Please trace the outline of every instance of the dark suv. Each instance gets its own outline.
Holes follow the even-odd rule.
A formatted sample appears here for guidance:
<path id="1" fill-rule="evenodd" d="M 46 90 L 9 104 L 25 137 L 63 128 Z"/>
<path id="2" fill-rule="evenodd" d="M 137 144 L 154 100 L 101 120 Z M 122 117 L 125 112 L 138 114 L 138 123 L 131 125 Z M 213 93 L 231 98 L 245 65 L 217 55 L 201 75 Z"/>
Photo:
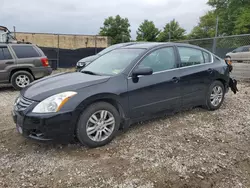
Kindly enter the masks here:
<path id="1" fill-rule="evenodd" d="M 33 80 L 38 79 L 51 74 L 53 69 L 49 66 L 48 59 L 40 48 L 33 44 L 14 44 L 0 43 L 0 83 L 11 83 L 14 88 L 19 90 L 25 87 L 30 84 Z"/>

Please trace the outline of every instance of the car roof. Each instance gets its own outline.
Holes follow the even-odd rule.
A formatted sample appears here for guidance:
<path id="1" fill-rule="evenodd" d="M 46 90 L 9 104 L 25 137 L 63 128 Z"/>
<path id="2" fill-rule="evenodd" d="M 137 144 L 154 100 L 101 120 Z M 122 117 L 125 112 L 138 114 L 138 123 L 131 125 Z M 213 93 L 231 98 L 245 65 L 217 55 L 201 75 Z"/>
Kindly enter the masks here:
<path id="1" fill-rule="evenodd" d="M 148 42 L 127 42 L 125 43 L 120 43 L 116 44 L 121 46 L 120 47 L 126 46 L 135 45 L 144 44 Z"/>
<path id="2" fill-rule="evenodd" d="M 30 43 L 31 44 L 21 43 L 6 43 L 10 46 L 36 46 L 37 48 L 37 45 Z"/>
<path id="3" fill-rule="evenodd" d="M 203 50 L 207 50 L 202 48 L 201 48 L 198 46 L 193 45 L 185 43 L 181 43 L 167 42 L 142 42 L 144 43 L 140 43 L 127 46 L 121 47 L 122 48 L 127 48 L 125 49 L 132 48 L 130 49 L 135 48 L 150 49 L 155 47 L 166 46 L 172 46 L 176 45 L 181 46 L 191 47 L 198 48 Z"/>

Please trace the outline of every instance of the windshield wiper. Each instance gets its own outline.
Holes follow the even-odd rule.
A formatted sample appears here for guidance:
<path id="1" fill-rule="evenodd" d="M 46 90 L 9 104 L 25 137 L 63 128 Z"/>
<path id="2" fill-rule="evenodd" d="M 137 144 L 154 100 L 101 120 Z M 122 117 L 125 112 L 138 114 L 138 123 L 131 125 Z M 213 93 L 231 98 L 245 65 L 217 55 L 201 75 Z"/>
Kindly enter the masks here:
<path id="1" fill-rule="evenodd" d="M 83 73 L 93 75 L 100 75 L 91 71 L 83 70 L 85 71 L 80 71 Z"/>

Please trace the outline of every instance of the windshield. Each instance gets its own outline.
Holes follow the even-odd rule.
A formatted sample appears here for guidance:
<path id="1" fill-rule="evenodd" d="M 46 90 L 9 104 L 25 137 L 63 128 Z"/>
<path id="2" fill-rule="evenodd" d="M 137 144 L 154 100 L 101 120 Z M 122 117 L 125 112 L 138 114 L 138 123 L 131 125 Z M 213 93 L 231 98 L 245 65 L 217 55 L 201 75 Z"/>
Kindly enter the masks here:
<path id="1" fill-rule="evenodd" d="M 87 66 L 88 67 L 83 68 L 81 72 L 87 72 L 85 71 L 91 72 L 96 74 L 105 75 L 115 75 L 120 73 L 137 57 L 145 50 L 143 49 L 116 49 L 118 50 L 114 50 L 100 57 Z"/>
<path id="2" fill-rule="evenodd" d="M 117 44 L 110 46 L 106 48 L 100 52 L 99 51 L 98 55 L 102 55 L 116 48 L 118 48 L 124 46 L 124 45 L 122 42 L 121 44 Z"/>

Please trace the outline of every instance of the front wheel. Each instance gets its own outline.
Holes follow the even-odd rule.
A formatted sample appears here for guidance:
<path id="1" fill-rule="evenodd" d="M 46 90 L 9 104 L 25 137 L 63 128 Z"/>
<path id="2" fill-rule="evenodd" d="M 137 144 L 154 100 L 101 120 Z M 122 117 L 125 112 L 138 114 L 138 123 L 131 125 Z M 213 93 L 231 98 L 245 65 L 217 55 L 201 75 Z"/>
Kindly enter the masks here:
<path id="1" fill-rule="evenodd" d="M 83 112 L 78 122 L 76 132 L 78 140 L 84 145 L 91 148 L 98 147 L 108 144 L 116 135 L 118 131 L 120 124 L 120 116 L 118 112 L 115 107 L 108 103 L 104 102 L 99 102 L 91 105 Z"/>
<path id="2" fill-rule="evenodd" d="M 222 104 L 224 100 L 225 92 L 225 88 L 222 82 L 218 81 L 214 81 L 210 86 L 208 90 L 206 101 L 206 108 L 210 110 L 215 110 L 219 109 Z"/>

